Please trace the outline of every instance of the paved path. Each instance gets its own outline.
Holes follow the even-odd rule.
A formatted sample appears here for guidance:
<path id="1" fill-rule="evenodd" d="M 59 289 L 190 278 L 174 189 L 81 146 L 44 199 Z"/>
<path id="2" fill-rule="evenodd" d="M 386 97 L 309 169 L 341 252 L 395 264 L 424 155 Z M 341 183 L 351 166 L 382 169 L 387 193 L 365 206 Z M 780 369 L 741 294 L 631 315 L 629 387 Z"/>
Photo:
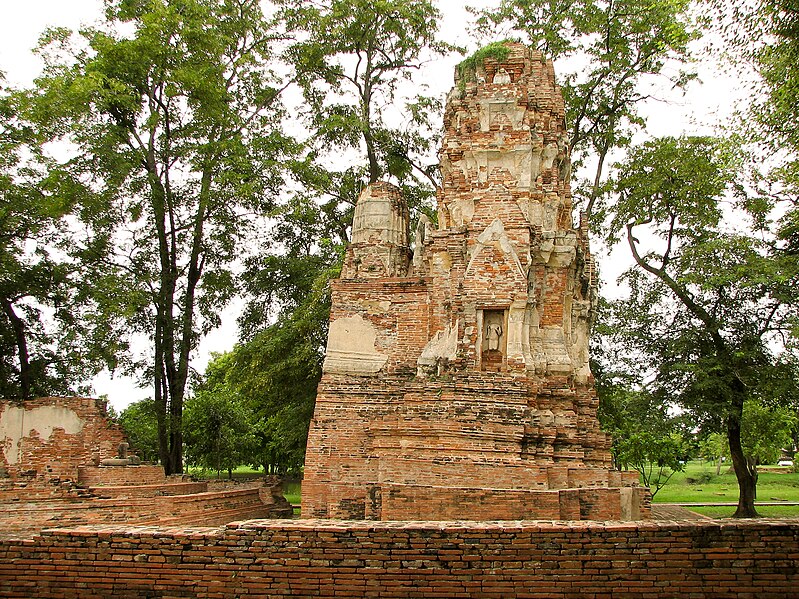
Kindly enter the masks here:
<path id="1" fill-rule="evenodd" d="M 697 520 L 712 519 L 707 516 L 698 513 L 676 504 L 652 503 L 652 520 L 682 521 L 693 521 Z"/>

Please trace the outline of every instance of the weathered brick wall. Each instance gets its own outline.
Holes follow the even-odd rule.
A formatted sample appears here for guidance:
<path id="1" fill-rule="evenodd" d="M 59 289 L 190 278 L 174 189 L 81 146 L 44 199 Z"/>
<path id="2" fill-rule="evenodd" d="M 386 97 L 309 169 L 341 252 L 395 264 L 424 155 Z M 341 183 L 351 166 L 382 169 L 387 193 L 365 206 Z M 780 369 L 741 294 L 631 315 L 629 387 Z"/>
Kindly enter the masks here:
<path id="1" fill-rule="evenodd" d="M 302 510 L 305 516 L 343 518 L 410 519 L 484 518 L 489 519 L 547 519 L 568 518 L 613 519 L 629 515 L 620 508 L 600 505 L 591 513 L 585 510 L 594 503 L 584 500 L 576 513 L 560 511 L 560 498 L 542 494 L 536 501 L 521 500 L 511 505 L 494 499 L 501 489 L 542 491 L 589 487 L 630 487 L 638 484 L 638 474 L 613 471 L 605 459 L 608 438 L 599 431 L 595 415 L 597 400 L 592 388 L 575 386 L 564 377 L 552 377 L 543 383 L 502 373 L 470 372 L 438 379 L 405 378 L 390 374 L 378 378 L 326 374 L 320 387 L 310 434 L 312 442 L 306 455 Z M 406 485 L 408 494 L 412 487 L 437 487 L 438 501 L 417 503 L 378 502 L 377 493 L 386 498 L 387 485 Z M 635 506 L 644 506 L 647 500 L 642 490 L 636 490 Z M 634 518 L 647 516 L 646 510 L 633 513 Z M 479 514 L 468 511 L 479 502 Z M 439 517 L 429 510 L 440 505 Z"/>
<path id="2" fill-rule="evenodd" d="M 81 485 L 90 486 L 115 485 L 146 485 L 157 484 L 167 482 L 163 466 L 157 465 L 117 466 L 87 466 L 78 467 L 78 481 Z M 178 476 L 177 480 L 182 480 L 183 476 Z"/>
<path id="3" fill-rule="evenodd" d="M 436 522 L 394 523 L 291 521 L 243 522 L 224 529 L 142 529 L 104 528 L 49 531 L 29 541 L 0 541 L 0 596 L 8 598 L 70 599 L 211 597 L 219 599 L 294 597 L 406 597 L 585 598 L 785 598 L 799 595 L 799 522 L 754 521 L 679 523 L 446 523 Z"/>
<path id="4" fill-rule="evenodd" d="M 477 520 L 519 520 L 530 519 L 532 513 L 539 520 L 577 520 L 589 518 L 600 520 L 629 520 L 631 515 L 622 513 L 622 506 L 632 504 L 636 506 L 638 516 L 649 518 L 648 491 L 643 488 L 613 488 L 591 487 L 556 490 L 546 490 L 474 488 L 456 488 L 393 484 L 384 483 L 379 486 L 379 501 L 381 518 L 385 520 L 456 520 L 462 517 L 465 505 L 470 518 Z M 619 496 L 624 493 L 635 494 L 631 501 L 622 501 Z"/>
<path id="5" fill-rule="evenodd" d="M 111 422 L 107 417 L 105 401 L 92 398 L 72 397 L 35 398 L 22 404 L 6 401 L 0 402 L 0 447 L 0 465 L 11 479 L 21 479 L 40 483 L 59 478 L 77 480 L 78 468 L 84 465 L 99 464 L 100 460 L 117 456 L 119 445 L 126 440 L 121 428 Z"/>
<path id="6" fill-rule="evenodd" d="M 147 496 L 139 497 L 135 495 L 136 487 L 129 487 L 127 496 L 110 498 L 74 499 L 70 501 L 47 501 L 11 503 L 2 505 L 0 511 L 0 535 L 8 537 L 23 534 L 30 534 L 43 528 L 97 524 L 123 524 L 157 526 L 216 526 L 239 520 L 258 518 L 291 517 L 291 509 L 285 499 L 277 500 L 269 488 L 249 488 L 216 492 L 205 492 L 183 495 L 170 495 L 152 496 L 152 488 Z"/>
<path id="7" fill-rule="evenodd" d="M 88 487 L 89 493 L 102 498 L 114 498 L 118 499 L 143 498 L 162 496 L 187 495 L 208 492 L 208 485 L 207 481 L 188 481 L 186 482 L 164 482 L 156 484 L 130 485 L 112 485 L 92 486 Z"/>

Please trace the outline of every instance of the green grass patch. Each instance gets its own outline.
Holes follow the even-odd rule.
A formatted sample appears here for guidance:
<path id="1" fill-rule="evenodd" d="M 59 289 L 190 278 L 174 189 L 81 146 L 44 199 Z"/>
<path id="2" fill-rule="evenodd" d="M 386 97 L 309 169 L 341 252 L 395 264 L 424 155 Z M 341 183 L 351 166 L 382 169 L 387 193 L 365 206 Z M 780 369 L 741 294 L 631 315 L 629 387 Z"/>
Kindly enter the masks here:
<path id="1" fill-rule="evenodd" d="M 295 504 L 299 504 L 301 500 L 301 481 L 285 481 L 283 484 L 283 492 L 284 496 L 290 503 Z"/>
<path id="2" fill-rule="evenodd" d="M 519 40 L 508 39 L 491 43 L 479 49 L 473 54 L 458 64 L 457 68 L 459 79 L 459 85 L 462 93 L 467 81 L 475 81 L 477 70 L 484 62 L 488 58 L 494 58 L 497 62 L 501 62 L 508 58 L 511 49 L 506 45 Z"/>
<path id="3" fill-rule="evenodd" d="M 228 479 L 228 470 L 222 470 L 218 476 L 215 470 L 200 467 L 190 466 L 186 469 L 186 473 L 195 478 L 204 480 L 213 479 Z M 233 479 L 239 479 L 250 478 L 263 475 L 263 470 L 249 466 L 240 466 L 233 470 Z"/>
<path id="4" fill-rule="evenodd" d="M 656 503 L 726 502 L 738 502 L 738 487 L 736 478 L 727 464 L 722 466 L 721 474 L 717 476 L 715 464 L 694 461 L 687 464 L 684 471 L 675 473 L 671 479 L 657 494 L 652 501 Z M 775 469 L 759 471 L 757 490 L 758 501 L 799 501 L 799 474 L 788 469 Z"/>

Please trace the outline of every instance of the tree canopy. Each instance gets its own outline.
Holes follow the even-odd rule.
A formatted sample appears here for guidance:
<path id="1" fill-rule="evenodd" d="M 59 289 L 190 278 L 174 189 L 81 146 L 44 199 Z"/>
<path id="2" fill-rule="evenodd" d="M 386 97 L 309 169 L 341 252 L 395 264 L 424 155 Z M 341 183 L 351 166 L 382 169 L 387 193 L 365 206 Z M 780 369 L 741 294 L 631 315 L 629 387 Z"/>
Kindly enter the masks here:
<path id="1" fill-rule="evenodd" d="M 742 444 L 742 421 L 746 401 L 758 399 L 771 373 L 779 369 L 781 340 L 791 333 L 792 302 L 785 295 L 779 260 L 774 261 L 767 243 L 741 222 L 742 208 L 724 205 L 740 172 L 740 153 L 731 141 L 700 137 L 656 139 L 634 148 L 620 166 L 613 185 L 618 199 L 608 233 L 611 240 L 623 233 L 637 267 L 625 274 L 631 290 L 628 298 L 617 302 L 613 333 L 630 351 L 627 358 L 637 361 L 633 368 L 651 364 L 653 380 L 648 385 L 694 414 L 695 421 L 726 432 L 741 493 L 736 516 L 755 516 L 754 503 L 757 473 L 752 456 L 747 459 Z"/>
<path id="2" fill-rule="evenodd" d="M 144 2 L 121 0 L 107 4 L 103 26 L 82 31 L 77 41 L 65 30 L 50 30 L 40 47 L 47 64 L 44 76 L 38 80 L 33 116 L 53 130 L 52 138 L 67 141 L 77 149 L 65 166 L 84 184 L 64 193 L 83 194 L 89 189 L 103 200 L 106 212 L 89 223 L 91 238 L 84 251 L 93 253 L 114 277 L 113 300 L 124 308 L 131 329 L 149 337 L 152 349 L 134 368 L 152 383 L 158 420 L 161 459 L 168 473 L 182 471 L 182 408 L 190 372 L 190 356 L 203 334 L 219 324 L 219 309 L 235 294 L 231 266 L 252 227 L 251 216 L 269 211 L 282 180 L 279 166 L 291 144 L 280 128 L 280 91 L 284 85 L 263 68 L 272 59 L 279 36 L 263 16 L 258 2 L 226 0 L 155 0 Z"/>

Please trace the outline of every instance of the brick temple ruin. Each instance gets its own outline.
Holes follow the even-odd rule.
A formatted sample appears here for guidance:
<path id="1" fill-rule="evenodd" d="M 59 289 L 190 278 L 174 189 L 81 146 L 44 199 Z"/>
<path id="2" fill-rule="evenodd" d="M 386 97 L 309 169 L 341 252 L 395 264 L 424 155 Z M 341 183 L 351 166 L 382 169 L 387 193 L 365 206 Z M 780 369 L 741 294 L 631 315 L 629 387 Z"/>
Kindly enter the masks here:
<path id="1" fill-rule="evenodd" d="M 293 510 L 282 496 L 282 490 L 276 481 L 256 481 L 240 485 L 194 480 L 182 475 L 166 476 L 161 465 L 140 463 L 133 453 L 126 455 L 129 445 L 121 428 L 108 418 L 105 402 L 94 398 L 74 397 L 35 398 L 23 403 L 0 401 L 0 538 L 29 535 L 43 528 L 97 524 L 166 526 L 221 525 L 232 521 L 258 518 L 291 517 Z"/>
<path id="2" fill-rule="evenodd" d="M 588 336 L 594 309 L 597 280 L 584 218 L 577 229 L 573 224 L 564 104 L 550 60 L 520 44 L 509 44 L 509 55 L 500 62 L 488 57 L 475 73 L 458 75 L 445 110 L 437 227 L 424 215 L 417 221 L 412 249 L 408 206 L 397 188 L 381 181 L 364 189 L 356 205 L 352 235 L 340 278 L 332 283 L 332 305 L 327 351 L 308 443 L 302 499 L 303 517 L 388 520 L 515 519 L 634 520 L 649 517 L 649 490 L 638 486 L 638 473 L 612 470 L 608 436 L 600 430 L 596 415 L 598 403 L 588 362 Z"/>

